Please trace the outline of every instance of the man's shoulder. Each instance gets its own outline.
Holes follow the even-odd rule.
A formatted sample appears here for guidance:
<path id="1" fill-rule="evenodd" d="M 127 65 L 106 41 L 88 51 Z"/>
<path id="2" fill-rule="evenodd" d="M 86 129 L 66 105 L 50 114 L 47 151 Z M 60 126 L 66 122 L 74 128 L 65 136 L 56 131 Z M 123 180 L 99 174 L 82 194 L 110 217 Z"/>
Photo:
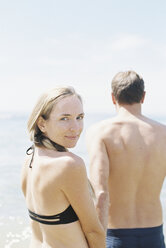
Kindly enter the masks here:
<path id="1" fill-rule="evenodd" d="M 154 128 L 162 130 L 166 132 L 166 125 L 165 124 L 153 119 L 149 118 L 146 117 L 146 120 L 148 124 L 149 124 Z"/>
<path id="2" fill-rule="evenodd" d="M 92 137 L 101 138 L 101 139 L 105 137 L 105 136 L 109 131 L 109 133 L 115 128 L 116 124 L 116 117 L 111 118 L 105 119 L 96 123 L 95 123 L 88 128 L 86 132 L 86 136 L 88 137 Z"/>

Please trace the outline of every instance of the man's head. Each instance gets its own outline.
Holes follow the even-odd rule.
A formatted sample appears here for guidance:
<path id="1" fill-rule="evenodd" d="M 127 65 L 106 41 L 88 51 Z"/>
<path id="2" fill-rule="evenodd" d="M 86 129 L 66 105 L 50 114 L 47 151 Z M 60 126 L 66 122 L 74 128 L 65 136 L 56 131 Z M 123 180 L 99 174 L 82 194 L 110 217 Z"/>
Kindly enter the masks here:
<path id="1" fill-rule="evenodd" d="M 139 103 L 141 102 L 143 98 L 145 93 L 144 90 L 144 81 L 136 72 L 132 71 L 126 71 L 124 72 L 120 72 L 115 75 L 112 81 L 112 92 L 115 99 L 120 105 L 122 104 L 126 104 L 131 105 L 135 103 Z"/>

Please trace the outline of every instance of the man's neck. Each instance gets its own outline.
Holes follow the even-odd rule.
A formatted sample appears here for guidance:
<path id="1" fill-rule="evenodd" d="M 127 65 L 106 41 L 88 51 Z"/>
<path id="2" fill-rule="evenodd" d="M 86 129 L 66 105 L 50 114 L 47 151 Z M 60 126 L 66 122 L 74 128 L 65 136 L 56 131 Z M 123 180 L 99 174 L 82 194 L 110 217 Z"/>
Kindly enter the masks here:
<path id="1" fill-rule="evenodd" d="M 122 116 L 129 115 L 140 116 L 142 115 L 141 110 L 141 103 L 136 103 L 131 105 L 127 104 L 129 105 L 125 104 L 121 105 L 117 103 L 116 104 L 116 108 L 118 115 Z"/>

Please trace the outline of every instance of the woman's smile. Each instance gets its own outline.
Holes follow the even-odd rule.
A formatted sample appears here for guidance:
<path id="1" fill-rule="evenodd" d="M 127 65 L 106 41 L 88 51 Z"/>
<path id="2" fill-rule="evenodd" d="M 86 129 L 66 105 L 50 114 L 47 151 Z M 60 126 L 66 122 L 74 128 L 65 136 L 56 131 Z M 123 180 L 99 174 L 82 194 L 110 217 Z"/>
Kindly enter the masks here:
<path id="1" fill-rule="evenodd" d="M 65 138 L 67 138 L 71 140 L 75 140 L 79 138 L 79 135 L 73 136 L 74 135 L 70 136 L 65 136 Z"/>

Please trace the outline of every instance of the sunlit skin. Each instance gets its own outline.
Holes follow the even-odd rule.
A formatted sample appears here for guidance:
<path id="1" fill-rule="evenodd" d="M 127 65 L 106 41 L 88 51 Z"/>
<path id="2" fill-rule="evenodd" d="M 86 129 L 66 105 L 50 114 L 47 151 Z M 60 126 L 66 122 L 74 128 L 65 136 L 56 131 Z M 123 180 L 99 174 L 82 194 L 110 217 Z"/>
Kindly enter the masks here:
<path id="1" fill-rule="evenodd" d="M 62 100 L 61 100 L 54 106 L 52 111 L 48 120 L 44 120 L 42 117 L 39 121 L 39 125 L 42 132 L 50 139 L 58 144 L 63 146 L 67 148 L 71 148 L 75 146 L 78 140 L 83 129 L 83 120 L 84 116 L 82 103 L 78 97 L 74 95 L 63 98 Z"/>
<path id="2" fill-rule="evenodd" d="M 90 178 L 95 190 L 97 201 L 96 207 L 101 223 L 105 229 L 110 228 L 116 229 L 119 228 L 139 228 L 160 226 L 163 222 L 162 217 L 162 209 L 160 199 L 160 193 L 166 173 L 166 126 L 150 119 L 143 115 L 141 111 L 141 105 L 144 101 L 145 93 L 140 103 L 128 104 L 119 104 L 112 94 L 112 99 L 117 111 L 117 116 L 103 121 L 91 127 L 87 134 L 87 143 L 90 156 Z"/>
<path id="3" fill-rule="evenodd" d="M 49 149 L 45 147 L 41 147 L 35 146 L 35 151 L 31 169 L 29 167 L 31 156 L 27 156 L 23 167 L 21 180 L 22 188 L 26 201 L 27 208 L 38 214 L 47 215 L 55 215 L 61 213 L 70 205 L 71 205 L 78 217 L 77 221 L 66 224 L 52 225 L 39 224 L 38 222 L 31 220 L 32 235 L 31 238 L 30 248 L 39 248 L 43 247 L 52 248 L 105 248 L 105 234 L 97 216 L 92 198 L 89 191 L 88 182 L 84 161 L 79 157 L 68 150 L 64 152 L 60 152 L 55 149 Z M 39 128 L 49 139 L 66 148 L 71 148 L 75 147 L 83 128 L 83 118 L 84 116 L 82 103 L 76 95 L 67 96 L 55 103 L 48 119 L 46 121 L 43 117 L 39 117 L 37 124 Z"/>

